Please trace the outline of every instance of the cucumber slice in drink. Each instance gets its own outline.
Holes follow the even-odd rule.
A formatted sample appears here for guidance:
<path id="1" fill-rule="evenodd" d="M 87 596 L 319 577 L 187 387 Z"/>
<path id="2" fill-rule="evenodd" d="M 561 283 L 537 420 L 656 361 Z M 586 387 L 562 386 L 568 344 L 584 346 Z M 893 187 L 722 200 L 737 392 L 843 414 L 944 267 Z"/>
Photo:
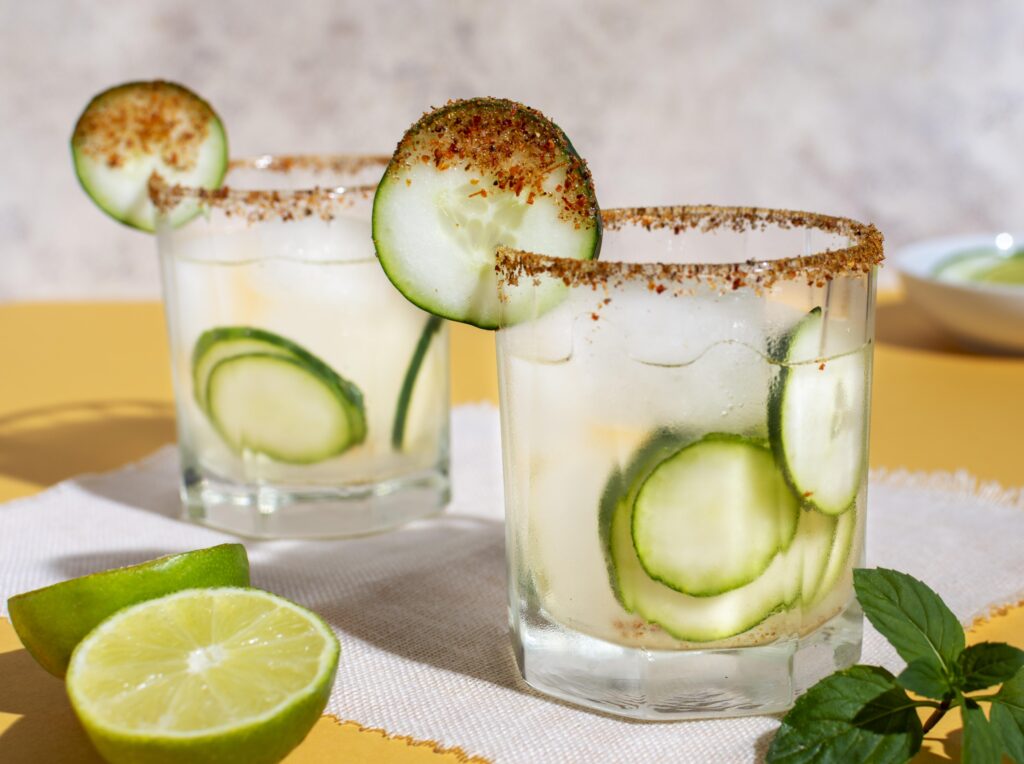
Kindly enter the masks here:
<path id="1" fill-rule="evenodd" d="M 392 445 L 395 450 L 401 450 L 404 442 L 406 425 L 413 393 L 420 369 L 425 359 L 433 337 L 441 328 L 442 320 L 436 316 L 430 316 L 427 320 L 413 353 L 399 393 L 392 433 Z"/>
<path id="2" fill-rule="evenodd" d="M 840 579 L 847 565 L 853 545 L 857 523 L 857 513 L 854 508 L 836 518 L 826 563 L 823 567 L 817 586 L 813 592 L 805 594 L 803 598 L 805 607 L 812 606 L 826 597 Z"/>
<path id="3" fill-rule="evenodd" d="M 228 147 L 226 134 L 219 118 L 207 102 L 183 86 L 162 81 L 128 83 L 107 90 L 94 97 L 80 116 L 71 139 L 71 150 L 76 174 L 84 190 L 102 210 L 118 221 L 144 231 L 154 231 L 156 224 L 156 210 L 148 196 L 148 182 L 155 172 L 167 183 L 212 188 L 220 187 L 228 165 Z M 198 208 L 193 204 L 181 203 L 170 213 L 170 223 L 179 225 L 196 214 Z"/>
<path id="4" fill-rule="evenodd" d="M 192 355 L 193 394 L 199 407 L 209 414 L 207 395 L 208 384 L 211 371 L 224 359 L 251 354 L 272 355 L 295 359 L 321 376 L 342 391 L 349 404 L 348 410 L 353 443 L 363 442 L 366 434 L 366 421 L 362 393 L 356 385 L 342 377 L 318 357 L 293 341 L 272 332 L 254 327 L 240 326 L 226 326 L 209 329 L 201 335 L 195 344 Z"/>
<path id="5" fill-rule="evenodd" d="M 495 249 L 500 245 L 560 257 L 589 260 L 598 256 L 601 237 L 601 221 L 590 173 L 563 132 L 540 113 L 512 101 L 488 98 L 452 102 L 423 116 L 404 135 L 376 191 L 373 212 L 373 236 L 377 255 L 388 278 L 410 301 L 435 315 L 489 329 L 497 328 L 500 307 L 506 323 L 528 317 L 547 303 L 553 304 L 565 289 L 559 282 L 544 286 L 538 299 L 533 291 L 519 299 L 514 293 L 503 307 L 499 305 L 495 267 Z"/>
<path id="6" fill-rule="evenodd" d="M 783 364 L 769 403 L 769 431 L 772 448 L 787 480 L 803 503 L 829 515 L 840 515 L 852 507 L 865 470 L 865 407 L 867 372 L 864 354 L 858 351 L 823 361 L 825 323 L 821 308 L 814 308 L 779 345 L 779 359 Z"/>
<path id="7" fill-rule="evenodd" d="M 616 519 L 625 508 L 629 514 L 626 529 L 630 534 L 632 510 L 637 492 L 654 468 L 691 441 L 693 437 L 672 429 L 664 428 L 656 431 L 642 443 L 625 467 L 614 471 L 606 483 L 601 497 L 599 513 L 599 531 L 611 583 L 616 596 L 627 609 L 633 610 L 632 593 L 624 593 L 616 561 L 612 529 Z M 631 534 L 628 542 L 632 545 Z M 629 588 L 628 582 L 624 585 Z"/>
<path id="8" fill-rule="evenodd" d="M 224 358 L 211 370 L 207 385 L 208 416 L 225 441 L 238 453 L 255 452 L 281 462 L 300 464 L 315 463 L 340 454 L 359 441 L 364 433 L 353 429 L 352 420 L 363 413 L 357 403 L 349 398 L 345 387 L 338 383 L 337 376 L 292 357 L 263 353 L 252 353 Z"/>
<path id="9" fill-rule="evenodd" d="M 702 597 L 720 594 L 745 586 L 764 573 L 778 552 L 789 545 L 797 524 L 799 505 L 776 467 L 771 451 L 759 443 L 737 435 L 712 434 L 686 447 L 661 463 L 647 478 L 637 493 L 632 518 L 632 540 L 642 567 L 651 578 L 682 593 Z"/>
<path id="10" fill-rule="evenodd" d="M 631 525 L 633 512 L 627 498 L 618 503 L 610 528 L 611 559 L 616 573 L 617 589 L 623 606 L 651 623 L 656 624 L 677 639 L 690 642 L 709 642 L 729 638 L 753 628 L 770 616 L 784 608 L 787 602 L 787 566 L 784 554 L 777 554 L 763 573 L 746 585 L 716 596 L 696 597 L 683 594 L 649 577 L 641 564 L 634 547 Z"/>
<path id="11" fill-rule="evenodd" d="M 787 600 L 787 604 L 793 604 L 799 600 L 806 604 L 812 600 L 819 589 L 832 552 L 837 522 L 837 518 L 822 513 L 806 506 L 801 510 L 795 538 L 791 548 L 794 554 L 793 585 Z"/>

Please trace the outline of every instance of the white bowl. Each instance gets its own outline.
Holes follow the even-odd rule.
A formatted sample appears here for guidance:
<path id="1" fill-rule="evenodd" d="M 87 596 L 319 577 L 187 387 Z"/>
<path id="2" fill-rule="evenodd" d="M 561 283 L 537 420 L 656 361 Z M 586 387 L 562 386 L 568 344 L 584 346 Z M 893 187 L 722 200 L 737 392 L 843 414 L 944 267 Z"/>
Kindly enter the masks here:
<path id="1" fill-rule="evenodd" d="M 981 247 L 995 247 L 997 234 L 1003 241 L 1006 235 L 994 233 L 931 239 L 914 243 L 897 251 L 892 263 L 902 278 L 908 299 L 965 345 L 984 350 L 1024 354 L 1024 287 L 998 284 L 943 281 L 935 277 L 936 266 L 958 252 Z M 1012 233 L 1012 241 L 1024 245 L 1024 233 Z"/>

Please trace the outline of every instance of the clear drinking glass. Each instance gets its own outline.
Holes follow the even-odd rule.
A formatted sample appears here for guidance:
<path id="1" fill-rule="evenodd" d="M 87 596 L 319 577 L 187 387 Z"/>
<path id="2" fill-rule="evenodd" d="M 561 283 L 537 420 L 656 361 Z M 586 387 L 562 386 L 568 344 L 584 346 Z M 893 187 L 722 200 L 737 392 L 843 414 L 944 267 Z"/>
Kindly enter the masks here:
<path id="1" fill-rule="evenodd" d="M 505 478 L 511 634 L 522 676 L 537 689 L 574 703 L 637 719 L 671 719 L 770 713 L 788 708 L 797 694 L 825 675 L 858 660 L 863 618 L 852 595 L 851 570 L 863 560 L 875 270 L 882 257 L 881 235 L 872 227 L 821 215 L 743 208 L 677 207 L 606 211 L 601 261 L 584 262 L 500 249 L 497 269 L 503 316 L 497 336 Z"/>
<path id="2" fill-rule="evenodd" d="M 387 159 L 376 157 L 265 157 L 232 162 L 225 188 L 213 191 L 151 183 L 150 194 L 161 213 L 157 236 L 172 361 L 181 462 L 181 495 L 189 518 L 243 535 L 262 537 L 346 536 L 383 530 L 442 510 L 448 499 L 448 339 L 445 324 L 410 304 L 390 283 L 375 257 L 371 233 L 372 194 Z M 184 225 L 170 226 L 168 212 L 189 204 L 196 215 Z"/>

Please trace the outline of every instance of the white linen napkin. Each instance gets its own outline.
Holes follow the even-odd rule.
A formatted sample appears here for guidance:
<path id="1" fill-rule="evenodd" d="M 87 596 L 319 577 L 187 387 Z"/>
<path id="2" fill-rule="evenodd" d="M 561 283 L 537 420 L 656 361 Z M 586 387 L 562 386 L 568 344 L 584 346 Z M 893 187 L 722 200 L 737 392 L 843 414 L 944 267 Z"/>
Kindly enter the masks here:
<path id="1" fill-rule="evenodd" d="M 453 502 L 445 515 L 371 538 L 327 541 L 245 541 L 252 563 L 253 583 L 317 610 L 342 639 L 341 665 L 328 707 L 329 713 L 395 734 L 437 741 L 498 762 L 749 762 L 762 758 L 779 720 L 769 717 L 672 723 L 638 723 L 584 711 L 534 693 L 518 676 L 506 632 L 503 512 L 497 411 L 491 406 L 458 407 L 453 414 Z M 168 446 L 139 463 L 106 474 L 77 477 L 34 496 L 0 505 L 0 607 L 5 615 L 8 596 L 75 576 L 233 539 L 229 535 L 178 520 L 177 451 Z M 1024 501 L 1020 494 L 974 486 L 966 476 L 929 477 L 875 474 L 869 491 L 868 564 L 898 568 L 921 578 L 937 589 L 964 624 L 995 606 L 1024 599 Z M 866 627 L 863 660 L 899 671 L 901 661 L 870 626 Z"/>

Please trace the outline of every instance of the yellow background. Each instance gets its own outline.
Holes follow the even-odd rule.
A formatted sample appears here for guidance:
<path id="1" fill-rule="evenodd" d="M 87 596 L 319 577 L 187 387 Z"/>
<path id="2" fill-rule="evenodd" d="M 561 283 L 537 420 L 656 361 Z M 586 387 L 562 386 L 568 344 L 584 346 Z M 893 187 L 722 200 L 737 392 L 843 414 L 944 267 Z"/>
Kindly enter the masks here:
<path id="1" fill-rule="evenodd" d="M 80 472 L 113 469 L 175 439 L 167 347 L 161 310 L 157 303 L 28 303 L 0 307 L 0 501 L 31 494 Z M 972 356 L 957 351 L 896 295 L 879 304 L 871 448 L 871 465 L 919 470 L 964 470 L 1011 487 L 1024 484 L 1020 444 L 1024 429 L 1024 359 Z M 37 667 L 20 646 L 9 624 L 0 618 L 0 760 L 7 762 L 98 762 L 70 710 L 61 682 Z M 412 741 L 325 716 L 288 762 L 462 762 L 479 760 L 459 750 L 437 751 L 432 743 Z M 492 335 L 461 325 L 452 326 L 452 397 L 455 404 L 498 399 Z M 1024 647 L 1024 607 L 1015 607 L 970 631 L 969 641 L 1004 640 Z M 959 750 L 958 720 L 951 717 L 931 733 L 919 761 L 942 761 Z"/>

